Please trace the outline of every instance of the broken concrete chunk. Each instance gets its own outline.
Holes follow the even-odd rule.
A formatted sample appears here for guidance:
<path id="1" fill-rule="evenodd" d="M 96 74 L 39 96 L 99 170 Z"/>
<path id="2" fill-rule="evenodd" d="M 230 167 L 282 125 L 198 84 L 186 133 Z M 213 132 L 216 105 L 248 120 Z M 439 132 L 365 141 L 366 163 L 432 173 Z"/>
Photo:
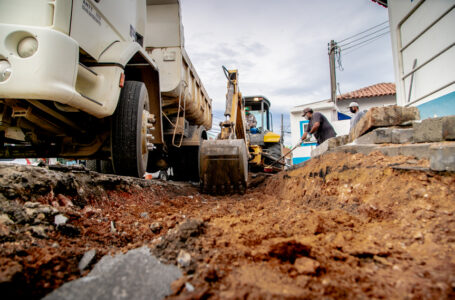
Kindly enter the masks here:
<path id="1" fill-rule="evenodd" d="M 171 283 L 181 277 L 181 273 L 177 266 L 161 264 L 155 257 L 150 254 L 150 250 L 146 246 L 129 251 L 125 254 L 118 254 L 113 257 L 109 255 L 104 256 L 94 267 L 92 271 L 86 276 L 76 280 L 66 283 L 43 298 L 47 300 L 56 299 L 96 299 L 103 300 L 132 299 L 140 300 L 151 299 L 162 299 L 171 293 Z"/>
<path id="2" fill-rule="evenodd" d="M 408 121 L 416 120 L 420 120 L 420 114 L 418 108 L 414 107 L 388 106 L 384 107 L 373 107 L 364 115 L 350 132 L 349 141 L 351 142 L 360 136 L 374 128 L 381 127 L 396 126 Z"/>
<path id="3" fill-rule="evenodd" d="M 69 219 L 65 216 L 61 214 L 59 214 L 54 217 L 54 224 L 58 226 L 61 225 L 65 224 L 68 220 Z"/>
<path id="4" fill-rule="evenodd" d="M 177 258 L 177 262 L 179 266 L 184 268 L 189 266 L 191 261 L 191 255 L 187 252 L 183 250 L 180 250 L 180 251 Z"/>
<path id="5" fill-rule="evenodd" d="M 84 253 L 84 254 L 78 265 L 78 267 L 81 273 L 91 262 L 92 262 L 95 257 L 96 253 L 96 249 L 92 249 L 88 251 Z"/>
<path id="6" fill-rule="evenodd" d="M 311 156 L 314 157 L 319 156 L 340 146 L 345 145 L 348 141 L 348 136 L 346 135 L 342 135 L 336 137 L 330 138 L 325 141 L 314 149 L 312 151 Z"/>
<path id="7" fill-rule="evenodd" d="M 437 144 L 430 147 L 430 169 L 437 171 L 455 171 L 455 143 L 445 143 L 443 144 Z"/>
<path id="8" fill-rule="evenodd" d="M 0 217 L 0 224 L 10 225 L 14 224 L 14 223 L 7 214 L 1 214 Z"/>
<path id="9" fill-rule="evenodd" d="M 301 274 L 308 275 L 315 274 L 320 266 L 319 262 L 315 260 L 311 259 L 307 257 L 301 257 L 295 260 L 294 266 L 298 273 Z"/>
<path id="10" fill-rule="evenodd" d="M 162 229 L 162 225 L 158 222 L 155 222 L 151 224 L 150 227 L 150 228 L 153 233 L 157 233 Z"/>

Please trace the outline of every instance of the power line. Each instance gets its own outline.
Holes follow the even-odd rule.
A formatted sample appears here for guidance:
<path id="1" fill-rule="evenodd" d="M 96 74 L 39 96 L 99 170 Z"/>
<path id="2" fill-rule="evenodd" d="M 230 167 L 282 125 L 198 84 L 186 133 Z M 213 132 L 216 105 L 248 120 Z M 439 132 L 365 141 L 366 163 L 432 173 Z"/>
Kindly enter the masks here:
<path id="1" fill-rule="evenodd" d="M 377 40 L 383 37 L 384 35 L 380 36 L 379 36 L 374 39 L 373 39 L 370 41 L 361 45 L 356 48 L 349 51 L 345 53 L 343 53 L 344 56 L 348 55 L 353 52 L 354 52 L 359 49 L 367 45 L 372 43 Z"/>
<path id="2" fill-rule="evenodd" d="M 386 27 L 384 27 L 380 29 L 366 35 L 359 38 L 353 40 L 345 44 L 341 45 L 339 45 L 339 47 L 343 47 L 351 44 L 358 41 L 370 36 L 389 28 L 387 25 Z"/>
<path id="3" fill-rule="evenodd" d="M 346 50 L 354 48 L 361 45 L 365 43 L 376 39 L 389 33 L 391 32 L 389 31 L 386 32 L 369 39 L 363 41 L 346 48 L 340 50 L 345 51 L 346 51 Z"/>
<path id="4" fill-rule="evenodd" d="M 352 36 L 351 36 L 340 41 L 338 42 L 341 43 L 352 38 L 362 34 L 371 30 L 387 23 L 389 22 L 387 21 L 385 21 L 379 24 L 369 28 Z"/>

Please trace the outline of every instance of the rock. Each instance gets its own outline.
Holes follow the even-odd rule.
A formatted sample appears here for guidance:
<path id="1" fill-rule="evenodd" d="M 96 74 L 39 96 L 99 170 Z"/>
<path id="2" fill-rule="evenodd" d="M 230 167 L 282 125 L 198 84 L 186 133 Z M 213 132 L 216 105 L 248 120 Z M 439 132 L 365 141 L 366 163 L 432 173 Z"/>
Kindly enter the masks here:
<path id="1" fill-rule="evenodd" d="M 4 238 L 8 237 L 10 235 L 11 231 L 9 227 L 5 224 L 0 223 L 0 241 L 4 240 Z"/>
<path id="2" fill-rule="evenodd" d="M 36 225 L 38 226 L 30 226 L 29 229 L 34 236 L 40 238 L 48 238 L 47 233 L 46 235 L 47 228 L 45 226 L 41 225 Z"/>
<path id="3" fill-rule="evenodd" d="M 355 139 L 354 144 L 377 144 L 392 143 L 392 133 L 394 129 L 392 128 L 378 128 L 374 130 L 359 137 Z"/>
<path id="4" fill-rule="evenodd" d="M 445 140 L 455 140 L 455 116 L 447 116 L 449 117 L 444 117 L 443 124 L 443 133 L 442 133 L 444 141 Z"/>
<path id="5" fill-rule="evenodd" d="M 414 140 L 416 143 L 433 142 L 439 142 L 443 140 L 443 118 L 431 118 L 420 121 L 422 122 L 416 122 L 412 125 L 415 132 L 414 135 Z"/>
<path id="6" fill-rule="evenodd" d="M 319 262 L 315 260 L 305 257 L 300 257 L 299 259 L 298 257 L 294 263 L 294 266 L 297 271 L 299 274 L 310 275 L 315 274 L 320 266 Z"/>
<path id="7" fill-rule="evenodd" d="M 414 139 L 414 129 L 412 128 L 407 128 L 405 129 L 393 129 L 392 132 L 392 143 L 397 144 L 413 143 Z"/>
<path id="8" fill-rule="evenodd" d="M 180 267 L 184 268 L 189 266 L 191 262 L 191 255 L 187 252 L 181 249 L 177 257 L 177 262 Z"/>
<path id="9" fill-rule="evenodd" d="M 162 299 L 171 294 L 171 283 L 181 277 L 181 271 L 175 266 L 161 264 L 155 257 L 151 255 L 148 247 L 144 247 L 128 251 L 126 254 L 118 254 L 113 257 L 109 255 L 104 256 L 94 267 L 88 275 L 79 279 L 66 283 L 42 299 L 46 300 L 61 299 L 73 300 L 78 299 L 93 299 L 106 300 L 129 299 L 141 300 L 152 299 Z"/>
<path id="10" fill-rule="evenodd" d="M 141 218 L 146 218 L 146 220 L 149 216 L 150 215 L 146 212 L 142 212 L 140 215 Z"/>
<path id="11" fill-rule="evenodd" d="M 157 233 L 161 231 L 162 227 L 160 223 L 159 222 L 155 222 L 151 224 L 150 227 L 150 228 L 153 233 Z"/>
<path id="12" fill-rule="evenodd" d="M 110 229 L 111 233 L 115 233 L 113 234 L 117 233 L 117 232 L 114 221 L 111 221 L 110 224 Z"/>
<path id="13" fill-rule="evenodd" d="M 14 223 L 7 214 L 1 214 L 0 217 L 0 224 L 9 225 L 15 224 Z"/>
<path id="14" fill-rule="evenodd" d="M 414 239 L 419 240 L 423 240 L 424 236 L 422 233 L 423 232 L 417 232 L 413 237 Z"/>
<path id="15" fill-rule="evenodd" d="M 436 144 L 430 147 L 430 169 L 437 171 L 455 171 L 455 142 Z"/>
<path id="16" fill-rule="evenodd" d="M 321 155 L 338 147 L 346 144 L 348 140 L 348 136 L 346 135 L 341 135 L 343 136 L 339 136 L 331 138 L 330 138 L 312 150 L 311 155 L 311 157 L 316 157 Z"/>
<path id="17" fill-rule="evenodd" d="M 65 216 L 61 214 L 59 214 L 54 217 L 54 224 L 58 226 L 65 224 L 68 220 L 69 219 Z"/>
<path id="18" fill-rule="evenodd" d="M 78 267 L 81 273 L 91 262 L 92 262 L 96 255 L 96 250 L 94 249 L 92 249 L 88 251 L 84 253 L 84 254 L 78 265 Z"/>
<path id="19" fill-rule="evenodd" d="M 186 290 L 191 293 L 192 292 L 196 289 L 194 287 L 191 283 L 187 282 L 186 281 L 185 286 Z"/>
<path id="20" fill-rule="evenodd" d="M 418 108 L 414 107 L 403 107 L 394 105 L 396 106 L 376 107 L 372 107 L 358 122 L 355 126 L 350 132 L 349 139 L 350 142 L 354 141 L 357 138 L 372 129 L 379 127 L 383 127 L 396 126 L 408 121 L 416 120 L 420 120 L 420 114 Z"/>
<path id="21" fill-rule="evenodd" d="M 27 208 L 37 208 L 41 206 L 41 203 L 37 202 L 33 202 L 29 201 L 27 202 L 25 202 L 24 207 Z"/>
<path id="22" fill-rule="evenodd" d="M 61 194 L 58 194 L 57 197 L 58 199 L 60 204 L 65 207 L 73 207 L 74 205 L 72 201 L 68 198 L 65 196 Z"/>

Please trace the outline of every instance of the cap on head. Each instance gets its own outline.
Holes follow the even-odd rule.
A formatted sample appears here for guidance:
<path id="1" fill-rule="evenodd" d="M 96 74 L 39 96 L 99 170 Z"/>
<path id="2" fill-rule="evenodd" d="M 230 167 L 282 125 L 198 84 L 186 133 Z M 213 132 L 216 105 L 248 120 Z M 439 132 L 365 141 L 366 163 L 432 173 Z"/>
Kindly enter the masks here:
<path id="1" fill-rule="evenodd" d="M 309 108 L 305 108 L 303 111 L 303 116 L 304 116 L 309 112 L 313 113 L 313 110 L 312 109 L 308 107 Z"/>
<path id="2" fill-rule="evenodd" d="M 354 107 L 359 107 L 359 106 L 357 102 L 352 102 L 349 104 L 349 108 Z"/>

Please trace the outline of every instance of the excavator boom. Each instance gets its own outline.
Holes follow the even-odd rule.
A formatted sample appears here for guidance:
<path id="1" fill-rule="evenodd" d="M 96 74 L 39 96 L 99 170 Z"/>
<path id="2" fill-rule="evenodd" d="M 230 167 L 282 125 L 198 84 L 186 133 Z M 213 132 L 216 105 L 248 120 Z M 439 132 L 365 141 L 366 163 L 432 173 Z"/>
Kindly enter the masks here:
<path id="1" fill-rule="evenodd" d="M 245 119 L 243 110 L 242 96 L 238 89 L 238 74 L 237 70 L 228 70 L 222 67 L 228 80 L 226 100 L 226 109 L 225 114 L 226 120 L 220 124 L 221 130 L 217 140 L 204 140 L 201 146 L 199 159 L 201 192 L 222 195 L 224 194 L 239 193 L 243 194 L 246 190 L 248 175 L 248 161 L 249 155 L 245 127 Z"/>

